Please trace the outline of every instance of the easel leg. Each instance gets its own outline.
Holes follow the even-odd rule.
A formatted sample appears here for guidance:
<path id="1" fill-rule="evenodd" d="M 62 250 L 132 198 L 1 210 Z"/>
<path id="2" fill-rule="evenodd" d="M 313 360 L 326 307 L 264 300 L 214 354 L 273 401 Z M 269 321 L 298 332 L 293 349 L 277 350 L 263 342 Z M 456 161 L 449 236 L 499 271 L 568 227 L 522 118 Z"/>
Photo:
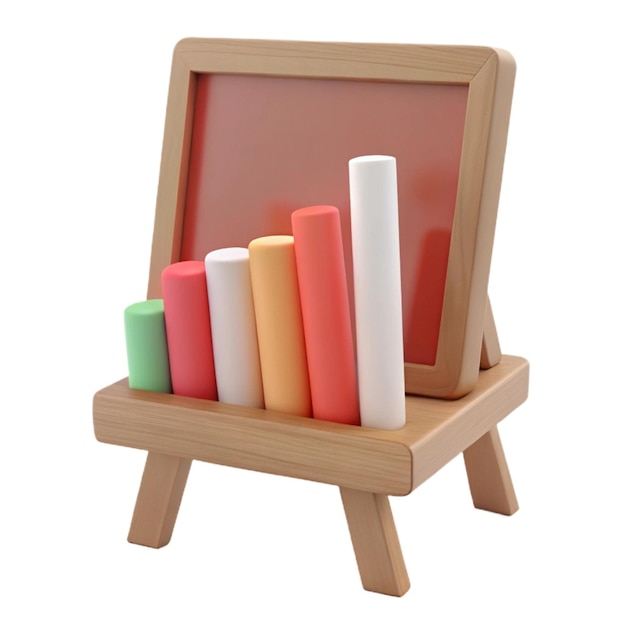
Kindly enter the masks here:
<path id="1" fill-rule="evenodd" d="M 170 541 L 186 483 L 192 460 L 149 452 L 147 458 L 128 537 L 129 542 L 159 549 Z"/>
<path id="2" fill-rule="evenodd" d="M 364 589 L 393 596 L 403 596 L 408 590 L 410 585 L 387 495 L 376 494 L 345 488 L 340 488 L 341 495 L 359 571 Z"/>
<path id="3" fill-rule="evenodd" d="M 477 508 L 510 516 L 518 510 L 518 504 L 497 428 L 495 427 L 464 451 L 464 459 L 471 493 L 474 505 Z"/>
<path id="4" fill-rule="evenodd" d="M 494 318 L 489 298 L 487 298 L 484 323 L 483 338 L 481 349 L 480 364 L 480 369 L 488 369 L 496 365 L 500 362 L 502 356 Z"/>

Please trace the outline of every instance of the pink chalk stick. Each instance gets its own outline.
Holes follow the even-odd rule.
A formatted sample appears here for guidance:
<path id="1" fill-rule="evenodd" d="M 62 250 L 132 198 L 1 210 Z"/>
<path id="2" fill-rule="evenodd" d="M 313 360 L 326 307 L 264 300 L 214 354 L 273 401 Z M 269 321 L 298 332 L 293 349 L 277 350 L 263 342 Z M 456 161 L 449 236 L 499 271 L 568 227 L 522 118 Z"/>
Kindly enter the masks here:
<path id="1" fill-rule="evenodd" d="M 217 394 L 206 278 L 204 261 L 183 261 L 171 265 L 165 268 L 161 275 L 164 306 L 164 313 L 173 393 L 198 398 L 217 400 Z"/>

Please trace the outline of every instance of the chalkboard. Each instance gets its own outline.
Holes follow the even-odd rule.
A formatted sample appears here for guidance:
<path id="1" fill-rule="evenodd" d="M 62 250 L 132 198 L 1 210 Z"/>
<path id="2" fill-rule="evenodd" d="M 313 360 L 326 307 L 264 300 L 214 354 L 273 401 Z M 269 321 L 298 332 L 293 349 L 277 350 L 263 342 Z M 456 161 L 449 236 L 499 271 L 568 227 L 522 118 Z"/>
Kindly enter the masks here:
<path id="1" fill-rule="evenodd" d="M 387 154 L 397 159 L 406 390 L 410 393 L 450 398 L 459 397 L 472 389 L 478 375 L 490 262 L 514 77 L 514 61 L 504 51 L 474 47 L 185 39 L 175 47 L 165 129 L 148 297 L 160 296 L 160 271 L 176 260 L 201 259 L 212 249 L 245 245 L 258 236 L 291 233 L 290 213 L 309 205 L 334 205 L 340 210 L 349 292 L 352 284 L 348 159 L 368 154 Z"/>

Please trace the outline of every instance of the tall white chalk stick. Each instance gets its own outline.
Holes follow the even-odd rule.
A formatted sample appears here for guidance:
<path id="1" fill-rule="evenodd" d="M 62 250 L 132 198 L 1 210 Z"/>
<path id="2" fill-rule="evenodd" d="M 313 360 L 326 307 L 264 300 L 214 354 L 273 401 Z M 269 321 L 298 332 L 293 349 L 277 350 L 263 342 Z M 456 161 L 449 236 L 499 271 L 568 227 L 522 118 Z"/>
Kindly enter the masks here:
<path id="1" fill-rule="evenodd" d="M 354 158 L 349 161 L 349 175 L 356 337 L 359 395 L 362 426 L 391 430 L 402 428 L 406 422 L 402 312 L 396 158 L 377 154 Z"/>
<path id="2" fill-rule="evenodd" d="M 205 256 L 205 263 L 216 380 L 219 401 L 244 406 L 263 408 L 264 402 L 249 264 L 249 256 L 247 248 L 235 248 L 216 249 Z"/>

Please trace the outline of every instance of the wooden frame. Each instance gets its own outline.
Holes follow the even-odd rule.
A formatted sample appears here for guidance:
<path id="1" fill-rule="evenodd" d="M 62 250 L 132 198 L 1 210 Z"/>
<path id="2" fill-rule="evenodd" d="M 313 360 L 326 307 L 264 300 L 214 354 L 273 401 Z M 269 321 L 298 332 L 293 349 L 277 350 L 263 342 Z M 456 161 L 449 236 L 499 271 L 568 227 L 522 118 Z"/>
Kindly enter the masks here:
<path id="1" fill-rule="evenodd" d="M 518 506 L 496 425 L 527 398 L 529 364 L 521 357 L 502 355 L 487 294 L 487 282 L 515 65 L 508 54 L 487 48 L 183 39 L 174 52 L 154 233 L 148 298 L 160 297 L 160 273 L 165 266 L 180 259 L 184 225 L 196 75 L 203 72 L 358 79 L 469 86 L 461 163 L 436 363 L 432 366 L 405 364 L 406 389 L 418 395 L 406 395 L 406 427 L 396 431 L 377 430 L 186 397 L 130 389 L 126 378 L 99 391 L 94 395 L 93 414 L 95 437 L 102 442 L 149 451 L 128 538 L 130 542 L 158 548 L 170 541 L 192 461 L 196 460 L 338 485 L 364 589 L 400 597 L 409 589 L 409 581 L 387 496 L 407 495 L 462 451 L 474 506 L 509 516 Z"/>
<path id="2" fill-rule="evenodd" d="M 185 39 L 176 46 L 173 58 L 157 203 L 148 294 L 149 298 L 161 297 L 160 274 L 168 264 L 180 260 L 185 212 L 197 78 L 203 74 L 371 81 L 408 84 L 465 85 L 468 90 L 460 164 L 436 357 L 434 364 L 408 363 L 404 371 L 407 393 L 448 398 L 459 398 L 475 386 L 480 361 L 489 269 L 506 142 L 515 70 L 514 61 L 508 53 L 490 48 L 471 47 Z"/>

